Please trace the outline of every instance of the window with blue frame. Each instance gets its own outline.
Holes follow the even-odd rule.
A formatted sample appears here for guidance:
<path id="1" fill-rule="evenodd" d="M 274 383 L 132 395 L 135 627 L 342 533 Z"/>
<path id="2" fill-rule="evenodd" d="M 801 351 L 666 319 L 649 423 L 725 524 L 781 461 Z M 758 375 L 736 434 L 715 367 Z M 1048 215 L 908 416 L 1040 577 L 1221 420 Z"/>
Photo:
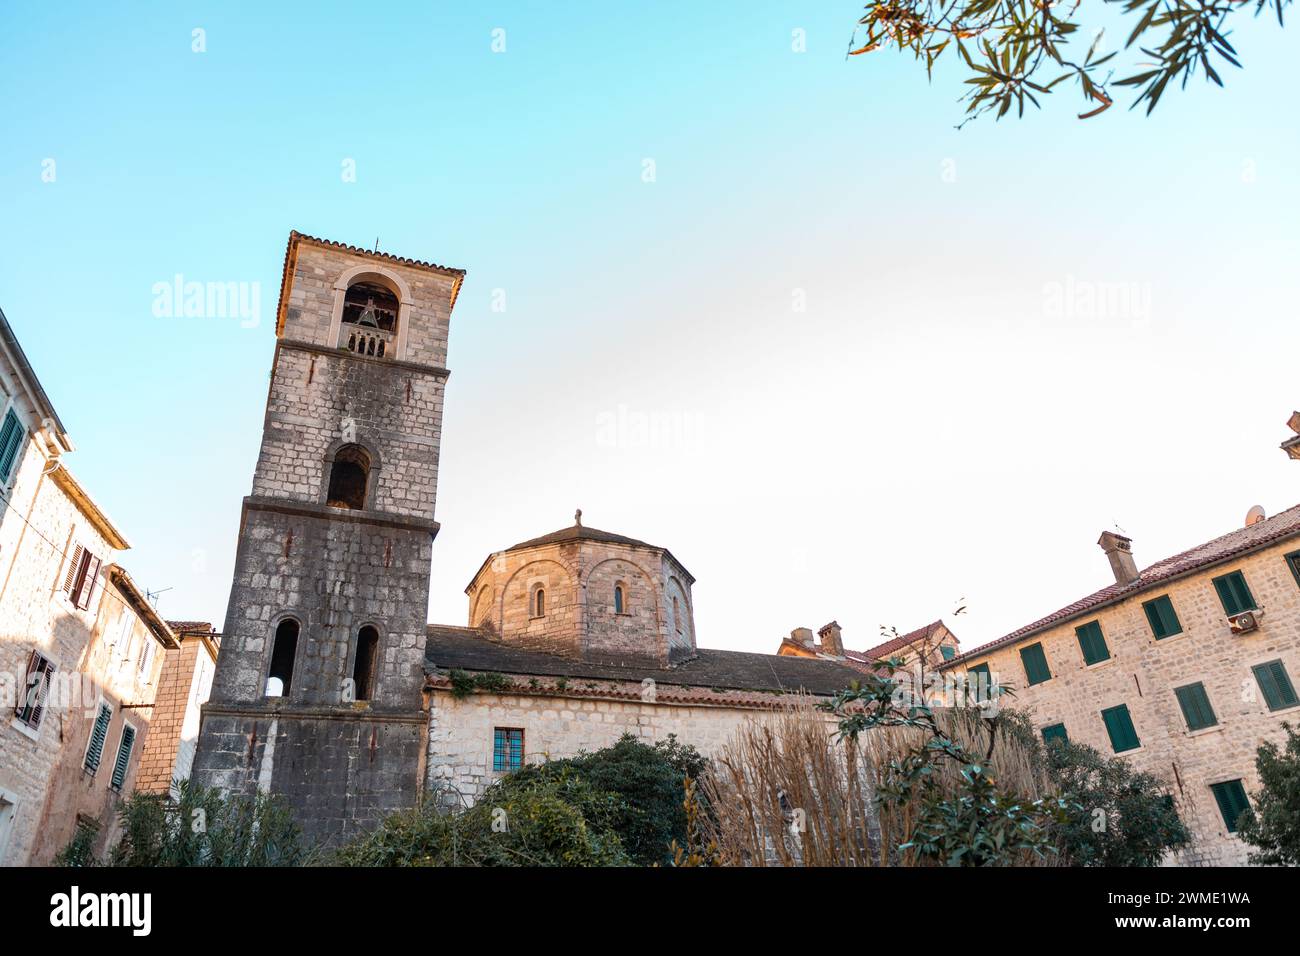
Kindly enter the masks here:
<path id="1" fill-rule="evenodd" d="M 508 772 L 520 769 L 523 763 L 524 749 L 524 730 L 516 728 L 495 728 L 494 735 L 493 762 L 493 771 L 498 772 Z"/>

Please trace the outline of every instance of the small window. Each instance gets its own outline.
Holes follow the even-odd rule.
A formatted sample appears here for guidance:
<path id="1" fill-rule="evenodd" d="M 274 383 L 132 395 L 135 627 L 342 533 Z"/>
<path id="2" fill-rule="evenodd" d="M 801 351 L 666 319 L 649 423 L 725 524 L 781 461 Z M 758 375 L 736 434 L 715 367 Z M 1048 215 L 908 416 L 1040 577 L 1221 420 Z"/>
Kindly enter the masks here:
<path id="1" fill-rule="evenodd" d="M 675 595 L 672 600 L 672 610 L 676 633 L 683 634 L 683 624 L 681 618 L 679 600 Z"/>
<path id="2" fill-rule="evenodd" d="M 83 769 L 93 776 L 97 770 L 100 764 L 113 712 L 113 708 L 105 702 L 100 701 L 97 715 L 92 727 L 91 734 L 83 764 Z"/>
<path id="3" fill-rule="evenodd" d="M 524 749 L 524 729 L 512 728 L 495 728 L 494 735 L 493 760 L 493 771 L 498 772 L 510 772 L 520 769 L 523 763 Z"/>
<path id="4" fill-rule="evenodd" d="M 949 645 L 941 645 L 940 648 L 941 658 L 946 661 L 953 659 L 955 655 L 955 648 Z"/>
<path id="5" fill-rule="evenodd" d="M 331 468 L 327 499 L 327 506 L 352 510 L 365 510 L 368 480 L 371 462 L 369 454 L 359 445 L 352 444 L 341 447 L 334 458 Z"/>
<path id="6" fill-rule="evenodd" d="M 1297 698 L 1296 692 L 1281 659 L 1252 667 L 1252 671 L 1264 697 L 1270 711 L 1280 710 L 1295 706 L 1300 702 Z"/>
<path id="7" fill-rule="evenodd" d="M 89 608 L 94 592 L 101 563 L 100 559 L 80 544 L 76 544 L 66 567 L 62 590 L 74 607 L 83 610 Z"/>
<path id="8" fill-rule="evenodd" d="M 1183 629 L 1168 595 L 1164 595 L 1142 604 L 1155 639 L 1160 640 L 1181 633 Z"/>
<path id="9" fill-rule="evenodd" d="M 1079 644 L 1082 651 L 1085 664 L 1090 665 L 1110 659 L 1110 655 L 1099 622 L 1093 621 L 1076 628 L 1076 633 Z"/>
<path id="10" fill-rule="evenodd" d="M 30 655 L 22 694 L 16 704 L 15 713 L 18 720 L 34 730 L 39 729 L 50 685 L 56 669 L 54 664 L 38 652 L 33 651 Z"/>
<path id="11" fill-rule="evenodd" d="M 147 633 L 143 638 L 137 662 L 137 670 L 139 679 L 145 681 L 150 677 L 156 644 Z"/>
<path id="12" fill-rule="evenodd" d="M 1298 585 L 1300 585 L 1300 551 L 1296 551 L 1285 555 L 1285 560 Z"/>
<path id="13" fill-rule="evenodd" d="M 532 617 L 542 617 L 545 615 L 546 603 L 546 598 L 544 588 L 539 587 L 534 590 L 531 605 L 531 609 L 530 613 Z"/>
<path id="14" fill-rule="evenodd" d="M 270 667 L 266 684 L 265 697 L 285 697 L 289 695 L 296 654 L 296 648 L 300 627 L 296 620 L 289 618 L 282 621 L 277 627 L 274 639 Z"/>
<path id="15" fill-rule="evenodd" d="M 1046 744 L 1050 744 L 1055 741 L 1063 743 L 1068 743 L 1068 737 L 1064 723 L 1058 723 L 1043 727 L 1041 731 L 1043 739 Z"/>
<path id="16" fill-rule="evenodd" d="M 14 467 L 26 437 L 25 431 L 15 411 L 11 408 L 6 414 L 3 423 L 0 427 L 0 485 L 8 485 L 14 473 Z"/>
<path id="17" fill-rule="evenodd" d="M 119 791 L 123 789 L 128 772 L 136 734 L 135 729 L 129 724 L 124 724 L 110 783 L 111 788 Z"/>
<path id="18" fill-rule="evenodd" d="M 614 606 L 616 615 L 625 613 L 624 592 L 622 585 L 616 585 L 614 589 Z"/>
<path id="19" fill-rule="evenodd" d="M 1042 644 L 1036 643 L 1020 650 L 1020 654 L 1029 686 L 1045 682 L 1052 677 Z"/>
<path id="20" fill-rule="evenodd" d="M 1175 688 L 1176 695 L 1189 730 L 1194 731 L 1217 725 L 1217 718 L 1212 708 L 1203 684 L 1197 683 Z"/>
<path id="21" fill-rule="evenodd" d="M 365 701 L 371 699 L 374 677 L 375 664 L 377 657 L 378 633 L 373 626 L 365 626 L 359 631 L 353 674 L 355 701 Z"/>
<path id="22" fill-rule="evenodd" d="M 1100 711 L 1107 730 L 1114 752 L 1120 753 L 1136 749 L 1141 745 L 1128 710 L 1127 705 L 1121 705 Z"/>
<path id="23" fill-rule="evenodd" d="M 1228 832 L 1232 833 L 1237 831 L 1240 816 L 1249 806 L 1245 790 L 1241 778 L 1211 785 L 1211 789 L 1214 795 Z"/>
<path id="24" fill-rule="evenodd" d="M 983 681 L 987 686 L 992 684 L 990 665 L 986 662 L 975 665 L 968 668 L 968 677 L 972 677 L 978 680 L 982 676 Z"/>
<path id="25" fill-rule="evenodd" d="M 1233 616 L 1249 610 L 1257 610 L 1257 605 L 1248 587 L 1243 574 L 1239 571 L 1235 571 L 1212 580 L 1227 616 Z"/>

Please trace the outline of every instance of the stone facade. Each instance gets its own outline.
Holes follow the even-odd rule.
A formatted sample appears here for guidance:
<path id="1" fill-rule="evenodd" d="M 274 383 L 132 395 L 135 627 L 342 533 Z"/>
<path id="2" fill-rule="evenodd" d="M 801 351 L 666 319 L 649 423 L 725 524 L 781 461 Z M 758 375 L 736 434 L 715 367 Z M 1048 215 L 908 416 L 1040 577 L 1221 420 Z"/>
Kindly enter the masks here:
<path id="1" fill-rule="evenodd" d="M 1080 603 L 1088 606 L 1062 612 L 1043 626 L 1033 625 L 987 649 L 977 649 L 945 666 L 958 672 L 987 663 L 994 681 L 1014 686 L 1012 706 L 1030 709 L 1039 728 L 1063 723 L 1070 740 L 1085 743 L 1108 755 L 1114 751 L 1101 711 L 1126 704 L 1141 746 L 1123 753 L 1125 759 L 1168 782 L 1196 844 L 1180 856 L 1181 864 L 1244 864 L 1249 849 L 1228 828 L 1210 786 L 1239 779 L 1249 794 L 1260 787 L 1254 764 L 1257 747 L 1264 741 L 1284 742 L 1283 721 L 1300 721 L 1300 706 L 1270 711 L 1251 668 L 1280 660 L 1292 682 L 1300 687 L 1300 575 L 1290 557 L 1300 552 L 1300 507 L 1237 534 L 1245 543 L 1238 548 L 1232 535 L 1147 570 L 1128 584 L 1119 583 Z M 1263 613 L 1257 630 L 1234 634 L 1212 579 L 1239 570 Z M 1203 729 L 1190 730 L 1174 690 L 1202 683 L 1217 722 Z M 1182 632 L 1157 640 L 1143 604 L 1162 596 L 1170 598 Z M 1094 664 L 1086 663 L 1076 629 L 1091 622 L 1098 623 L 1110 657 Z M 1030 685 L 1021 651 L 1041 644 L 1051 679 Z M 1121 566 L 1115 573 L 1121 577 L 1136 573 Z M 1208 559 L 1198 566 L 1198 552 Z"/>
<path id="2" fill-rule="evenodd" d="M 438 689 L 433 695 L 429 718 L 427 788 L 432 792 L 448 787 L 471 803 L 505 773 L 494 769 L 493 748 L 495 728 L 522 729 L 525 764 L 563 758 L 608 747 L 629 733 L 649 745 L 673 735 L 707 755 L 716 754 L 747 721 L 764 720 L 776 703 L 742 699 L 728 703 L 727 695 L 718 693 L 716 701 L 688 704 L 640 700 L 641 684 L 601 683 L 601 690 L 588 688 L 581 694 L 567 694 L 548 680 L 543 687 L 517 694 L 478 693 L 466 699 L 456 699 L 448 689 Z M 834 724 L 828 717 L 828 733 Z"/>
<path id="3" fill-rule="evenodd" d="M 61 745 L 47 778 L 45 802 L 32 844 L 29 863 L 49 866 L 82 825 L 95 830 L 94 850 L 98 855 L 116 843 L 121 831 L 117 803 L 136 788 L 145 749 L 153 734 L 154 703 L 166 654 L 177 647 L 176 639 L 123 570 L 113 566 L 106 576 L 107 590 L 77 669 L 79 694 L 59 716 Z M 93 752 L 91 744 L 100 708 L 110 715 Z M 114 779 L 120 759 L 124 773 L 120 780 Z"/>
<path id="4" fill-rule="evenodd" d="M 133 744 L 127 765 L 128 781 L 120 791 L 107 786 L 125 719 L 144 736 L 160 652 L 141 673 L 137 659 L 141 650 L 171 642 L 166 629 L 115 562 L 130 545 L 68 469 L 66 459 L 74 447 L 6 319 L 0 311 L 0 700 L 5 708 L 0 720 L 0 866 L 49 861 L 75 829 L 78 814 L 104 823 L 138 764 L 139 746 Z M 112 710 L 102 765 L 94 773 L 85 768 L 86 744 L 102 699 Z M 28 672 L 37 655 L 53 667 L 40 713 L 26 707 Z"/>
<path id="5" fill-rule="evenodd" d="M 217 654 L 216 637 L 209 626 L 187 629 L 182 622 L 168 622 L 180 643 L 179 647 L 166 651 L 160 673 L 149 737 L 141 754 L 141 764 L 134 788 L 146 792 L 174 792 L 174 782 L 189 778 L 197 745 L 201 706 L 209 699 Z"/>
<path id="6" fill-rule="evenodd" d="M 592 660 L 615 660 L 667 664 L 690 658 L 696 649 L 691 588 L 695 580 L 668 550 L 626 537 L 581 526 L 580 521 L 572 527 L 514 546 L 489 557 L 468 587 L 471 626 L 487 629 L 514 646 Z M 539 612 L 538 592 L 543 596 Z"/>
<path id="7" fill-rule="evenodd" d="M 263 439 L 250 496 L 245 499 L 234 578 L 210 702 L 204 707 L 194 773 L 199 782 L 245 793 L 258 789 L 284 795 L 310 838 L 328 845 L 388 812 L 416 802 L 424 751 L 423 660 L 432 544 L 449 314 L 464 273 L 293 234 L 289 242 Z M 385 354 L 364 355 L 347 347 L 363 327 L 340 321 L 344 295 L 357 283 L 381 284 L 401 305 Z"/>

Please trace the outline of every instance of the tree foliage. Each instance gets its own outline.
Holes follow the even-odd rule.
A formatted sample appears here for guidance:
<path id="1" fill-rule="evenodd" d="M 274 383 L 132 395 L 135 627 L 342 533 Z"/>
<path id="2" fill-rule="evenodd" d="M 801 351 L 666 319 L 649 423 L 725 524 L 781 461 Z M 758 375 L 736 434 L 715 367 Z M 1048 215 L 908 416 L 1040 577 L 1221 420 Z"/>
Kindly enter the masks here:
<path id="1" fill-rule="evenodd" d="M 1256 807 L 1242 813 L 1238 832 L 1243 841 L 1260 851 L 1250 854 L 1250 863 L 1261 865 L 1300 866 L 1300 735 L 1291 725 L 1283 723 L 1287 738 L 1283 749 L 1272 742 L 1266 742 L 1257 749 L 1256 766 L 1263 787 L 1254 796 Z"/>
<path id="2" fill-rule="evenodd" d="M 969 74 L 965 99 L 968 119 L 994 110 L 998 119 L 1013 109 L 1023 116 L 1026 100 L 1035 107 L 1062 83 L 1074 82 L 1085 104 L 1081 120 L 1102 113 L 1112 105 L 1115 88 L 1130 87 L 1136 94 L 1132 107 L 1145 103 L 1149 115 L 1171 82 L 1183 87 L 1198 74 L 1221 87 L 1223 65 L 1242 66 L 1229 38 L 1229 18 L 1250 9 L 1257 16 L 1266 10 L 1274 12 L 1280 26 L 1289 0 L 1107 0 L 1133 22 L 1122 52 L 1101 52 L 1101 29 L 1079 42 L 1081 0 L 869 0 L 849 48 L 852 56 L 890 47 L 913 53 L 931 75 L 935 62 L 955 52 Z"/>
<path id="3" fill-rule="evenodd" d="M 299 830 L 280 798 L 260 793 L 252 797 L 227 794 L 215 788 L 206 788 L 185 780 L 176 784 L 176 795 L 135 792 L 121 802 L 117 810 L 123 834 L 102 862 L 93 855 L 94 830 L 81 828 L 56 859 L 59 864 L 73 866 L 96 865 L 162 867 L 188 866 L 217 867 L 291 866 L 303 863 L 309 857 Z"/>
<path id="4" fill-rule="evenodd" d="M 828 706 L 840 719 L 840 733 L 849 739 L 877 728 L 903 728 L 918 731 L 913 744 L 889 759 L 876 786 L 876 802 L 884 809 L 906 809 L 911 821 L 907 838 L 895 847 L 900 862 L 936 863 L 947 866 L 1002 866 L 1051 861 L 1058 852 L 1054 835 L 1072 807 L 1060 797 L 1035 797 L 1001 787 L 991 772 L 989 763 L 999 743 L 1005 715 L 999 708 L 988 708 L 988 718 L 973 722 L 983 730 L 984 740 L 979 750 L 960 739 L 925 699 L 900 697 L 894 676 L 898 668 L 889 661 L 881 666 L 880 676 L 840 693 Z"/>
<path id="5" fill-rule="evenodd" d="M 626 733 L 615 745 L 593 752 L 523 768 L 491 785 L 468 810 L 452 813 L 430 801 L 420 808 L 391 816 L 375 831 L 338 852 L 334 861 L 343 865 L 520 866 L 568 866 L 653 865 L 671 862 L 673 842 L 687 839 L 687 816 L 682 801 L 686 779 L 702 772 L 705 761 L 694 748 L 680 743 L 674 736 L 649 746 Z"/>

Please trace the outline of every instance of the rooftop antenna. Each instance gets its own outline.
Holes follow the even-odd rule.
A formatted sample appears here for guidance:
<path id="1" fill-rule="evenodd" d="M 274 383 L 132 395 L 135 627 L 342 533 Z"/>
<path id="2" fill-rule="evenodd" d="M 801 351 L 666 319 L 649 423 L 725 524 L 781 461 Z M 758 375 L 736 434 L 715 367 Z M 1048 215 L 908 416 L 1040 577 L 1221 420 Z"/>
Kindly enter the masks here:
<path id="1" fill-rule="evenodd" d="M 152 606 L 156 608 L 158 599 L 161 594 L 174 589 L 172 586 L 155 592 L 146 590 L 146 598 Z"/>
<path id="2" fill-rule="evenodd" d="M 377 236 L 375 241 L 374 252 L 378 254 L 379 246 L 379 237 Z"/>

